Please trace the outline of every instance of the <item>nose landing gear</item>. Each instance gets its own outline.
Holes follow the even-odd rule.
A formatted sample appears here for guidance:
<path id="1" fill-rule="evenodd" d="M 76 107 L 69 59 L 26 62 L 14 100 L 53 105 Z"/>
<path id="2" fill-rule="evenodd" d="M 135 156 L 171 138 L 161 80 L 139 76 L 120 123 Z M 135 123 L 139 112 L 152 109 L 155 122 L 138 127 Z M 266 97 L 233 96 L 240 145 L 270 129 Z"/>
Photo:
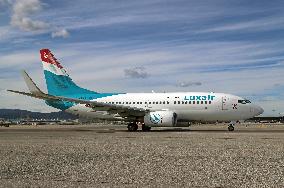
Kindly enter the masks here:
<path id="1" fill-rule="evenodd" d="M 234 126 L 236 123 L 235 122 L 231 122 L 228 126 L 228 131 L 234 131 Z"/>
<path id="2" fill-rule="evenodd" d="M 228 131 L 234 131 L 234 126 L 230 125 L 228 127 Z"/>

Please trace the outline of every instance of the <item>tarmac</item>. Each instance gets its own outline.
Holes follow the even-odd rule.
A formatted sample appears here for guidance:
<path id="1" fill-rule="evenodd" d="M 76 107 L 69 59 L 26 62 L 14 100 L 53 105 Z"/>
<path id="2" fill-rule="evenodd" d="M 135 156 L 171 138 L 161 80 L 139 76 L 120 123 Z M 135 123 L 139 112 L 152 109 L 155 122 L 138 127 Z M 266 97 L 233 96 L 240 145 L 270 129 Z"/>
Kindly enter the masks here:
<path id="1" fill-rule="evenodd" d="M 150 132 L 128 132 L 126 126 L 114 125 L 60 125 L 22 126 L 0 127 L 0 187 L 217 187 L 284 187 L 284 125 L 280 124 L 270 125 L 255 124 L 245 125 L 237 125 L 234 132 L 228 132 L 226 124 L 216 125 L 194 125 L 188 128 L 155 128 Z"/>

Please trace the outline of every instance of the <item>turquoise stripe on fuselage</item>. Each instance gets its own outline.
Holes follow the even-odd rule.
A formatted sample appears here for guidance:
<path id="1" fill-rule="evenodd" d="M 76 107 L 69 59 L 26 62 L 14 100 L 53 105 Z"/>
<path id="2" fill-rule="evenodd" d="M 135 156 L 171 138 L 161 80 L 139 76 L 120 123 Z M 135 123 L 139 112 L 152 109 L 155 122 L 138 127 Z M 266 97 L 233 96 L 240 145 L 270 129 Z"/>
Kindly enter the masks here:
<path id="1" fill-rule="evenodd" d="M 64 97 L 77 99 L 88 100 L 92 100 L 106 97 L 121 94 L 119 93 L 101 93 L 91 94 L 87 94 L 79 93 L 81 94 L 68 95 L 64 95 L 65 96 Z M 45 100 L 46 104 L 53 107 L 61 110 L 65 110 L 75 105 L 76 104 L 72 102 L 60 101 L 55 101 Z M 57 95 L 59 96 L 63 96 L 63 95 Z"/>
<path id="2" fill-rule="evenodd" d="M 121 93 L 99 93 L 82 88 L 76 85 L 69 76 L 59 75 L 54 74 L 48 71 L 44 70 L 44 71 L 48 93 L 48 94 L 56 96 L 63 96 L 68 98 L 72 98 L 86 100 L 92 100 L 120 94 Z M 75 105 L 75 103 L 62 101 L 53 101 L 47 100 L 46 103 L 48 105 L 61 110 L 65 110 Z"/>

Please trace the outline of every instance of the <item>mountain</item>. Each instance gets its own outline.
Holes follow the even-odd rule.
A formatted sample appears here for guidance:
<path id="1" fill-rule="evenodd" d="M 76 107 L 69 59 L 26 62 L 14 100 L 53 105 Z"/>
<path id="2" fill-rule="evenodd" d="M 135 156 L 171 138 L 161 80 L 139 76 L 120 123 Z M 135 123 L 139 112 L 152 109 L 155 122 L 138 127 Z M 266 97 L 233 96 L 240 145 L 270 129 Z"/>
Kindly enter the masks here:
<path id="1" fill-rule="evenodd" d="M 0 118 L 9 119 L 24 119 L 28 118 L 33 119 L 55 119 L 66 120 L 70 119 L 75 120 L 73 119 L 78 119 L 78 117 L 74 115 L 61 111 L 57 112 L 45 113 L 35 112 L 31 112 L 26 110 L 12 109 L 0 109 Z"/>

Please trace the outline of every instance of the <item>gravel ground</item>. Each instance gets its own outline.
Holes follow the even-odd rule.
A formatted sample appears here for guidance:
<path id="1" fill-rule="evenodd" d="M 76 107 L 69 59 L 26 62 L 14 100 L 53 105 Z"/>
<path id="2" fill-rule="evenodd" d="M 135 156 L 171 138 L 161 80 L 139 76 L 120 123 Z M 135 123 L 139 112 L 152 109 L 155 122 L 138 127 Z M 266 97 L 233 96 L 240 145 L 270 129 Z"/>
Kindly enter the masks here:
<path id="1" fill-rule="evenodd" d="M 199 126 L 181 129 L 156 129 L 150 132 L 127 132 L 125 127 L 117 126 L 89 126 L 53 126 L 23 127 L 13 126 L 9 128 L 0 127 L 0 187 L 284 187 L 284 125 L 268 126 L 253 125 L 248 127 L 242 126 L 238 127 L 235 132 L 227 132 L 224 125 L 210 126 Z"/>

